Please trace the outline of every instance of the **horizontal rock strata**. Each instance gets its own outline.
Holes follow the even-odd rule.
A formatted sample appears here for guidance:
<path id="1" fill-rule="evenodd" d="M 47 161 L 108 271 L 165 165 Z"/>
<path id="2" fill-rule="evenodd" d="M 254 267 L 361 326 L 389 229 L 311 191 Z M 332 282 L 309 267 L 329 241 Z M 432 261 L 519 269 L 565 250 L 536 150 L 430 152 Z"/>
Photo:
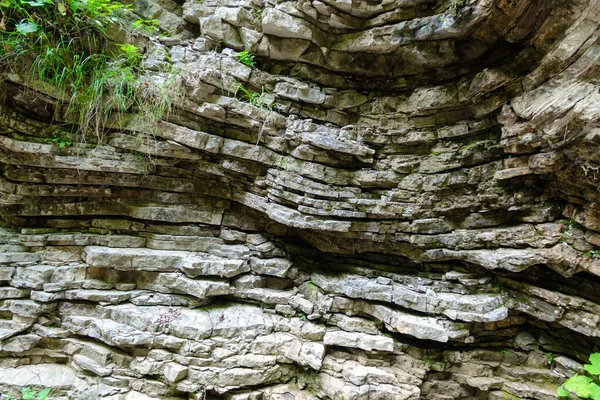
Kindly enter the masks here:
<path id="1" fill-rule="evenodd" d="M 63 103 L 47 88 L 13 75 L 3 77 L 4 100 L 0 117 L 0 393 L 17 392 L 23 387 L 51 388 L 51 399 L 363 399 L 556 399 L 556 387 L 581 367 L 589 354 L 600 349 L 600 139 L 599 43 L 600 1 L 453 0 L 337 1 L 326 0 L 267 2 L 226 0 L 173 2 L 134 2 L 132 10 L 148 20 L 155 17 L 166 36 L 140 38 L 151 85 L 160 85 L 174 69 L 182 87 L 174 112 L 154 126 L 135 124 L 135 114 L 109 122 L 101 142 L 90 136 L 63 148 L 45 140 L 76 131 Z M 239 63 L 238 51 L 256 54 L 255 67 Z M 241 88 L 257 96 L 243 96 Z"/>

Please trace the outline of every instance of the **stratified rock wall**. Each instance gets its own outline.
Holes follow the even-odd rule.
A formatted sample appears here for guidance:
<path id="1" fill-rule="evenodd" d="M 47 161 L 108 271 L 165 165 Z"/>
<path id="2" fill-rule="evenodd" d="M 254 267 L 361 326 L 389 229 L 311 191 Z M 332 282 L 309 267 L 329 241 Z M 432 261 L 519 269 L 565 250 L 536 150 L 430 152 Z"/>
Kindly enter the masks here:
<path id="1" fill-rule="evenodd" d="M 600 53 L 598 0 L 395 0 L 380 2 L 329 0 L 262 2 L 254 0 L 143 1 L 133 2 L 135 12 L 147 19 L 156 18 L 169 36 L 143 39 L 150 84 L 161 81 L 170 62 L 178 73 L 182 90 L 176 112 L 156 125 L 135 128 L 117 120 L 99 144 L 89 137 L 62 148 L 44 139 L 68 135 L 70 121 L 61 119 L 66 106 L 52 97 L 52 92 L 14 76 L 5 77 L 0 115 L 0 211 L 3 227 L 0 238 L 0 393 L 26 386 L 52 388 L 51 398 L 88 399 L 364 399 L 554 399 L 556 387 L 600 347 Z M 256 68 L 241 64 L 235 54 L 245 49 L 256 55 Z"/>

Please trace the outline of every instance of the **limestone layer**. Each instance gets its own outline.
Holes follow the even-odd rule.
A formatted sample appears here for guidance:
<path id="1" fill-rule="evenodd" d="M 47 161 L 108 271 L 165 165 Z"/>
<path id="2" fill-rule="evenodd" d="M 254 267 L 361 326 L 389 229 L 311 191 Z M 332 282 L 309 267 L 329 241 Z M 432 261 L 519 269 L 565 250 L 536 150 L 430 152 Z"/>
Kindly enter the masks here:
<path id="1" fill-rule="evenodd" d="M 174 113 L 152 126 L 113 120 L 99 142 L 92 135 L 63 148 L 44 139 L 64 136 L 73 129 L 62 102 L 49 89 L 15 76 L 3 76 L 4 100 L 0 114 L 0 392 L 49 387 L 52 399 L 312 399 L 345 400 L 556 399 L 556 386 L 583 367 L 579 364 L 600 347 L 600 56 L 598 0 L 387 0 L 383 2 L 338 0 L 259 1 L 255 0 L 133 1 L 133 10 L 145 19 L 157 19 L 164 35 L 134 39 L 144 48 L 149 85 L 159 85 L 175 70 L 181 91 Z M 240 63 L 238 51 L 255 53 L 255 67 Z"/>

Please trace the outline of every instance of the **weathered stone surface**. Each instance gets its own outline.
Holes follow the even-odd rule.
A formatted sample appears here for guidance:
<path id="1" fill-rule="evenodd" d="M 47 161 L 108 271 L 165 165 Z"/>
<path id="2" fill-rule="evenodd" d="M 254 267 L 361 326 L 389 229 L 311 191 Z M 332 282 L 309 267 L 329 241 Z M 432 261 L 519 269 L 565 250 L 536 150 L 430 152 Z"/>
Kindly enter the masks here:
<path id="1" fill-rule="evenodd" d="M 331 331 L 326 333 L 323 339 L 323 343 L 326 345 L 335 345 L 345 347 L 354 347 L 369 351 L 373 350 L 386 351 L 391 352 L 394 348 L 394 342 L 392 338 L 381 336 L 370 335 L 362 333 L 352 333 L 340 331 Z"/>
<path id="2" fill-rule="evenodd" d="M 131 2 L 134 13 L 159 25 L 162 36 L 129 38 L 142 49 L 149 86 L 166 82 L 166 70 L 177 71 L 175 110 L 153 127 L 135 125 L 135 114 L 109 122 L 103 143 L 74 136 L 72 146 L 58 146 L 46 140 L 76 131 L 52 89 L 0 71 L 0 393 L 19 393 L 22 387 L 51 388 L 50 398 L 65 399 L 325 399 L 555 399 L 555 389 L 569 375 L 583 372 L 582 362 L 600 346 L 600 195 L 599 1 L 481 0 L 304 1 L 260 2 L 243 0 Z M 255 54 L 255 65 L 240 63 L 243 50 Z"/>
<path id="3" fill-rule="evenodd" d="M 37 365 L 28 365 L 15 368 L 0 368 L 0 385 L 7 387 L 22 387 L 32 385 L 39 387 L 43 387 L 62 390 L 67 390 L 78 389 L 85 385 L 85 381 L 77 377 L 73 371 L 68 367 L 63 365 L 49 364 L 41 364 Z"/>
<path id="4" fill-rule="evenodd" d="M 167 363 L 164 367 L 163 373 L 166 379 L 170 382 L 174 383 L 183 379 L 186 377 L 188 369 L 187 367 L 180 365 L 176 363 Z"/>

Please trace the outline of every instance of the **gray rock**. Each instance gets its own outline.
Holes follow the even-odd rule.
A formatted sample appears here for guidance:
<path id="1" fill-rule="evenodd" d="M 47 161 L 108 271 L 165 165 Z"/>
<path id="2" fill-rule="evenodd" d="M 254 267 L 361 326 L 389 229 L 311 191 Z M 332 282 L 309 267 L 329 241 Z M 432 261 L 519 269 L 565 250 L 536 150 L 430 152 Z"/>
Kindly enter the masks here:
<path id="1" fill-rule="evenodd" d="M 41 387 L 62 390 L 71 390 L 80 388 L 86 385 L 85 381 L 77 377 L 72 369 L 65 365 L 40 364 L 38 365 L 28 365 L 11 368 L 0 367 L 0 384 L 7 386 L 19 386 L 23 387 L 30 385 L 34 382 Z"/>
<path id="2" fill-rule="evenodd" d="M 134 84 L 105 83 L 106 93 L 85 109 L 93 124 L 87 128 L 57 88 L 30 76 L 27 56 L 0 76 L 0 393 L 17 395 L 23 387 L 52 389 L 49 397 L 60 399 L 165 399 L 175 396 L 202 399 L 212 396 L 233 400 L 290 399 L 452 400 L 474 397 L 551 399 L 567 376 L 584 371 L 578 361 L 594 350 L 585 346 L 599 336 L 600 310 L 594 276 L 600 276 L 599 165 L 598 5 L 593 0 L 544 2 L 475 0 L 428 1 L 422 0 L 359 1 L 149 0 L 131 3 L 137 25 L 157 25 L 156 33 L 128 32 L 125 22 L 105 27 L 114 49 L 127 42 L 141 50 Z M 111 106 L 118 91 L 128 112 L 93 113 L 94 105 Z M 244 49 L 256 57 L 252 66 L 241 62 Z"/>
<path id="3" fill-rule="evenodd" d="M 41 341 L 41 337 L 37 335 L 33 334 L 27 335 L 22 335 L 10 338 L 3 343 L 1 347 L 1 351 L 5 352 L 14 353 L 24 352 L 33 348 Z"/>
<path id="4" fill-rule="evenodd" d="M 164 365 L 163 374 L 169 382 L 174 383 L 181 380 L 185 378 L 187 374 L 188 368 L 184 366 L 180 365 L 176 363 L 168 363 Z"/>
<path id="5" fill-rule="evenodd" d="M 262 29 L 265 34 L 286 38 L 311 40 L 313 35 L 311 29 L 303 20 L 296 18 L 276 9 L 268 8 L 263 12 L 262 19 Z"/>
<path id="6" fill-rule="evenodd" d="M 73 362 L 81 368 L 86 371 L 88 371 L 94 374 L 102 377 L 111 375 L 113 368 L 102 367 L 102 366 L 98 364 L 93 360 L 84 356 L 77 354 L 73 356 Z"/>
<path id="7" fill-rule="evenodd" d="M 323 342 L 326 345 L 358 348 L 369 351 L 374 350 L 392 352 L 394 349 L 394 340 L 391 338 L 383 336 L 371 335 L 363 333 L 336 331 L 328 331 L 325 335 Z"/>
<path id="8" fill-rule="evenodd" d="M 269 275 L 279 277 L 285 277 L 293 264 L 289 260 L 285 259 L 281 259 L 277 258 L 264 260 L 252 257 L 254 258 L 250 258 L 250 268 L 254 273 L 262 275 Z"/>

